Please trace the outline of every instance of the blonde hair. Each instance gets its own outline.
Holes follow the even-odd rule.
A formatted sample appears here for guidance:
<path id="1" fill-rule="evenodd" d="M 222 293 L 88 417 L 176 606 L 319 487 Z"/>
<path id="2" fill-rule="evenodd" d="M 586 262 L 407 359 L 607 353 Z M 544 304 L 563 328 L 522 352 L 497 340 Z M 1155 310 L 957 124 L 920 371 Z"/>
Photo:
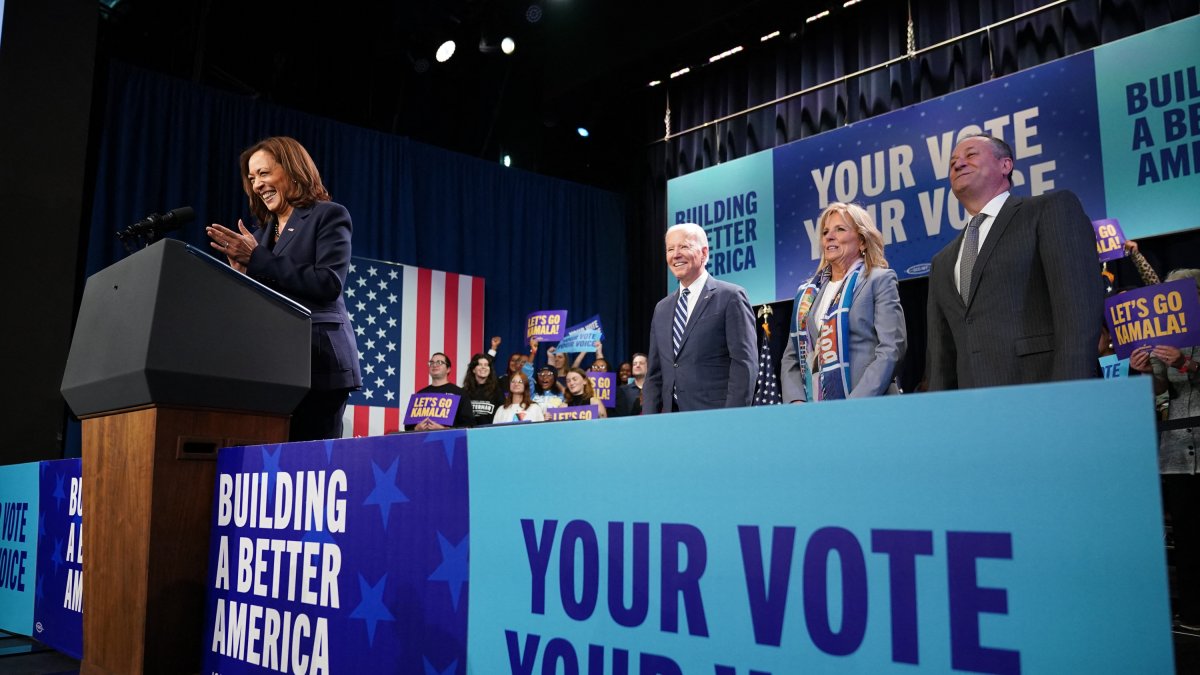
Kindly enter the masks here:
<path id="1" fill-rule="evenodd" d="M 858 235 L 863 246 L 862 252 L 867 275 L 874 268 L 889 268 L 884 255 L 884 244 L 882 236 L 868 212 L 857 204 L 852 203 L 832 202 L 819 215 L 816 231 L 820 237 L 827 221 L 833 214 L 840 214 L 846 222 L 852 226 Z M 829 261 L 823 257 L 818 269 L 820 272 L 830 265 Z"/>

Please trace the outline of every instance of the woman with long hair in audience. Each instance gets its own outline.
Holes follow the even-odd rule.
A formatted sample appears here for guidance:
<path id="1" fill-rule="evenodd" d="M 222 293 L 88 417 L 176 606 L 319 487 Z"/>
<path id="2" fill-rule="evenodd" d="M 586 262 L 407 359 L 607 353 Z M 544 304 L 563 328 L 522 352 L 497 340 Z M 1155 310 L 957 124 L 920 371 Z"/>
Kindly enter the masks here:
<path id="1" fill-rule="evenodd" d="M 509 375 L 509 389 L 505 396 L 504 405 L 496 410 L 494 417 L 494 423 L 499 424 L 515 422 L 536 422 L 544 420 L 544 415 L 541 407 L 533 401 L 530 394 L 531 386 L 528 378 L 523 371 L 519 370 Z"/>
<path id="2" fill-rule="evenodd" d="M 898 292 L 897 276 L 884 259 L 883 238 L 869 215 L 860 205 L 834 202 L 821 213 L 818 222 L 823 258 L 813 278 L 799 288 L 794 305 L 790 338 L 780 365 L 783 400 L 797 402 L 875 396 L 899 392 L 895 380 L 906 349 L 906 326 Z"/>
<path id="3" fill-rule="evenodd" d="M 599 417 L 603 418 L 607 416 L 605 407 L 600 399 L 595 396 L 594 388 L 585 371 L 580 368 L 576 367 L 569 370 L 566 377 L 566 392 L 564 400 L 567 406 L 578 406 L 597 405 L 599 409 Z"/>
<path id="4" fill-rule="evenodd" d="M 504 404 L 504 393 L 500 388 L 492 366 L 492 360 L 487 354 L 477 353 L 471 357 L 471 367 L 465 374 L 462 385 L 468 400 L 460 403 L 471 405 L 476 426 L 491 424 L 497 408 Z"/>

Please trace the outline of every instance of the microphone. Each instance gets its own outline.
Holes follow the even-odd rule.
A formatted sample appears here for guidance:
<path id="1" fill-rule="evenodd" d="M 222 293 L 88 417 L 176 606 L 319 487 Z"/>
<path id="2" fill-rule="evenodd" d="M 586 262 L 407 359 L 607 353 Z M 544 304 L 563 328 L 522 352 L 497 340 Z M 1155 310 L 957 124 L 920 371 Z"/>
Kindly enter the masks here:
<path id="1" fill-rule="evenodd" d="M 179 229 L 194 220 L 195 216 L 194 208 L 187 206 L 183 206 L 172 210 L 164 214 L 153 214 L 137 222 L 118 233 L 118 238 L 123 239 L 130 237 L 144 237 L 148 236 L 155 239 L 166 233 Z"/>

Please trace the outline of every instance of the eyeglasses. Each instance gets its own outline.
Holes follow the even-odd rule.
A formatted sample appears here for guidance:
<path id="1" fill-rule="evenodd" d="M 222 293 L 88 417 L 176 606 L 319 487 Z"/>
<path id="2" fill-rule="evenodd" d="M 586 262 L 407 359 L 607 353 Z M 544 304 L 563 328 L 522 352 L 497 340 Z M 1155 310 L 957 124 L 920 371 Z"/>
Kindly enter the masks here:
<path id="1" fill-rule="evenodd" d="M 428 361 L 428 365 L 430 366 L 439 365 L 447 365 L 447 362 L 443 360 L 435 360 L 437 359 Z"/>

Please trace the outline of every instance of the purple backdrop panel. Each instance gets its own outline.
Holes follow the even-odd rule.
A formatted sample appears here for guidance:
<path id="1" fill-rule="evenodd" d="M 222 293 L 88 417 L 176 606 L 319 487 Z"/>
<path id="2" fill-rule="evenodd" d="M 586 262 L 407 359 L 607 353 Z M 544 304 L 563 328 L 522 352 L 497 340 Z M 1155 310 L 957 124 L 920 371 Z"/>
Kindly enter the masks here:
<path id="1" fill-rule="evenodd" d="M 1103 219 L 1092 221 L 1096 234 L 1097 242 L 1097 251 L 1101 262 L 1117 260 L 1125 256 L 1124 245 L 1126 238 L 1117 219 Z"/>
<path id="2" fill-rule="evenodd" d="M 34 637 L 42 643 L 78 659 L 82 657 L 82 518 L 81 459 L 76 459 L 40 462 L 40 514 L 38 526 L 38 559 L 34 614 Z"/>
<path id="3" fill-rule="evenodd" d="M 236 673 L 299 672 L 414 673 L 464 674 L 468 595 L 468 482 L 465 432 L 449 430 L 443 432 L 225 449 L 219 456 L 209 566 L 204 672 Z"/>
<path id="4" fill-rule="evenodd" d="M 405 424 L 417 424 L 424 420 L 428 419 L 446 426 L 452 426 L 460 399 L 458 395 L 446 393 L 415 393 L 410 398 L 404 421 Z"/>
<path id="5" fill-rule="evenodd" d="M 1123 292 L 1106 300 L 1105 319 L 1108 325 L 1116 354 L 1123 359 L 1128 358 L 1138 347 L 1166 345 L 1180 347 L 1200 345 L 1200 299 L 1195 282 L 1189 278 Z"/>
<path id="6" fill-rule="evenodd" d="M 563 339 L 567 315 L 567 310 L 545 310 L 532 313 L 527 316 L 527 330 L 526 337 L 531 338 L 535 337 L 544 342 L 556 342 Z"/>

